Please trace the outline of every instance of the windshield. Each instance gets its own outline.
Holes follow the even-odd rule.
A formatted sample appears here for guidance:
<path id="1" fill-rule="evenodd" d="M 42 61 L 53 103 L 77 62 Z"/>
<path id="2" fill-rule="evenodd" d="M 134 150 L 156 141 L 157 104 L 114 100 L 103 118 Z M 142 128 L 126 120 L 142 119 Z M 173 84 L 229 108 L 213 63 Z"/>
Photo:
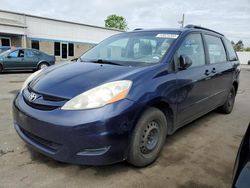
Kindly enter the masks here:
<path id="1" fill-rule="evenodd" d="M 0 56 L 5 56 L 11 52 L 11 49 L 7 50 L 6 50 L 2 52 L 0 50 Z"/>
<path id="2" fill-rule="evenodd" d="M 80 61 L 89 61 L 102 63 L 103 62 L 107 62 L 114 63 L 127 66 L 144 66 L 159 63 L 168 50 L 171 45 L 178 36 L 178 32 L 151 32 L 135 32 L 118 34 L 111 37 L 105 40 L 81 56 Z"/>

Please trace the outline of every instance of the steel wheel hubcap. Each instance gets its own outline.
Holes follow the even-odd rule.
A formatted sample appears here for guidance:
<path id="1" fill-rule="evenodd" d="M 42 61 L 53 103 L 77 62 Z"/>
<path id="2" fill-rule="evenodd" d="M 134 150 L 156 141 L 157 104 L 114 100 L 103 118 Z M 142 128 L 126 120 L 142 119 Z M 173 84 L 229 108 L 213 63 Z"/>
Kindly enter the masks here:
<path id="1" fill-rule="evenodd" d="M 147 154 L 149 153 L 155 149 L 158 143 L 159 139 L 159 126 L 157 122 L 153 121 L 146 126 L 141 137 L 140 148 L 140 149 L 143 154 Z"/>

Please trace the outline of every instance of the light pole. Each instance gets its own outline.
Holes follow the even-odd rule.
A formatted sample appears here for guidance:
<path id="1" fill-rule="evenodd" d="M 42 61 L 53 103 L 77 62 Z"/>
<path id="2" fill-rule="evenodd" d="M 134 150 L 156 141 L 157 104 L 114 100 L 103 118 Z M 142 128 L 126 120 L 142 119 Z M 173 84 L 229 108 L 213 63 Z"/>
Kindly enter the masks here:
<path id="1" fill-rule="evenodd" d="M 177 22 L 181 25 L 181 29 L 182 28 L 184 27 L 185 15 L 183 13 L 182 18 L 182 20 Z"/>

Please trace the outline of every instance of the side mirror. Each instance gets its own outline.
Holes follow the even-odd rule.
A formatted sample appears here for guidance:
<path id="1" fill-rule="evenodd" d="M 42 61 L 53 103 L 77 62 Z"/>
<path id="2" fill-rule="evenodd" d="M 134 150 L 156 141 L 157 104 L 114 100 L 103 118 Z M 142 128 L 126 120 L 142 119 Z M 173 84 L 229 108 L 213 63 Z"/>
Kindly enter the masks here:
<path id="1" fill-rule="evenodd" d="M 77 62 L 79 58 L 74 58 L 70 60 L 73 62 Z"/>
<path id="2" fill-rule="evenodd" d="M 179 57 L 180 67 L 182 69 L 186 69 L 192 65 L 192 61 L 191 58 L 190 58 L 186 55 L 182 55 Z"/>
<path id="3" fill-rule="evenodd" d="M 7 58 L 11 58 L 11 56 L 7 55 Z"/>

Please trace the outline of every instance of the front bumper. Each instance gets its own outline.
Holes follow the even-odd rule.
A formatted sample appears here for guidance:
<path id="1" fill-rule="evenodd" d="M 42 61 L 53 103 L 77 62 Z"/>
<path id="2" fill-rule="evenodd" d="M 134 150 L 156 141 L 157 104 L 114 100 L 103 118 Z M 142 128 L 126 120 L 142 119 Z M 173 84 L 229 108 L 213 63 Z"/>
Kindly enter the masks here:
<path id="1" fill-rule="evenodd" d="M 59 161 L 77 164 L 96 165 L 103 165 L 115 163 L 126 159 L 129 143 L 129 138 L 140 110 L 138 105 L 129 100 L 125 99 L 113 104 L 105 106 L 101 108 L 88 110 L 70 111 L 66 111 L 59 109 L 48 111 L 44 111 L 33 108 L 25 103 L 23 96 L 19 94 L 16 98 L 13 104 L 13 109 L 14 125 L 16 130 L 20 137 L 34 149 L 54 159 Z"/>

